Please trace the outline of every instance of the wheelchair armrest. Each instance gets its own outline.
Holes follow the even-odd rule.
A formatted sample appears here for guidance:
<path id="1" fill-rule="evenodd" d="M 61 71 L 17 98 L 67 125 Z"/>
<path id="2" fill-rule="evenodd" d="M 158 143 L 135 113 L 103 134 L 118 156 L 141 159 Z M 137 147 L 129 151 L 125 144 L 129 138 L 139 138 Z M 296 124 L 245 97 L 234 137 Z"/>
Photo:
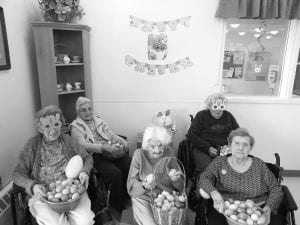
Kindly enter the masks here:
<path id="1" fill-rule="evenodd" d="M 128 138 L 126 136 L 122 135 L 118 135 L 120 134 L 117 135 L 127 141 Z"/>
<path id="2" fill-rule="evenodd" d="M 13 182 L 13 187 L 10 191 L 10 193 L 9 191 L 10 195 L 14 195 L 20 193 L 26 193 L 25 188 L 19 186 L 14 183 Z"/>
<path id="3" fill-rule="evenodd" d="M 293 211 L 297 210 L 297 205 L 290 191 L 287 186 L 283 185 L 282 184 L 283 193 L 284 191 L 283 203 L 285 207 L 288 211 Z"/>

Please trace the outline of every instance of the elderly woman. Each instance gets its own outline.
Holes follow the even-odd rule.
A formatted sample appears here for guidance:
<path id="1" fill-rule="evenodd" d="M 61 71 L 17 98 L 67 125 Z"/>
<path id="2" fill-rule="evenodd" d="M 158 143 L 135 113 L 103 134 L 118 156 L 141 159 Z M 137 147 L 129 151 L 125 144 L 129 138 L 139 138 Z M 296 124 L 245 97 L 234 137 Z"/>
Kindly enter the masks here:
<path id="1" fill-rule="evenodd" d="M 282 220 L 280 214 L 276 215 L 276 212 L 281 202 L 283 195 L 282 189 L 273 174 L 262 160 L 249 154 L 253 147 L 254 143 L 254 139 L 246 129 L 238 128 L 230 133 L 228 140 L 231 150 L 231 155 L 217 157 L 207 168 L 201 175 L 199 181 L 199 187 L 209 194 L 213 201 L 213 206 L 208 207 L 208 219 L 209 225 L 226 224 L 225 217 L 216 211 L 223 211 L 224 207 L 224 200 L 228 200 L 230 198 L 234 200 L 240 200 L 244 201 L 248 199 L 252 200 L 256 203 L 264 202 L 263 210 L 269 215 L 271 214 L 271 224 L 281 224 Z"/>
<path id="2" fill-rule="evenodd" d="M 239 126 L 236 120 L 233 115 L 229 112 L 225 110 L 228 101 L 222 94 L 216 93 L 208 96 L 205 102 L 206 104 L 206 109 L 198 112 L 192 122 L 187 134 L 187 138 L 192 144 L 195 161 L 195 166 L 197 172 L 201 173 L 219 153 L 220 149 L 225 145 L 227 145 L 227 138 L 230 132 L 238 128 Z"/>
<path id="3" fill-rule="evenodd" d="M 126 191 L 126 182 L 130 165 L 131 159 L 127 153 L 128 149 L 128 145 L 127 141 L 112 132 L 107 123 L 99 117 L 94 116 L 92 104 L 90 99 L 83 97 L 79 97 L 76 102 L 76 107 L 77 117 L 70 126 L 72 135 L 86 151 L 93 155 L 94 165 L 104 183 L 111 186 L 110 204 L 114 216 L 119 220 L 123 209 L 125 208 L 126 195 L 128 195 Z"/>
<path id="4" fill-rule="evenodd" d="M 131 164 L 127 182 L 127 188 L 132 200 L 133 215 L 136 221 L 139 225 L 156 225 L 153 215 L 150 203 L 151 195 L 151 188 L 154 195 L 163 190 L 167 190 L 169 191 L 176 190 L 181 192 L 183 188 L 183 178 L 181 170 L 175 158 L 169 158 L 171 157 L 175 157 L 172 149 L 168 145 L 171 141 L 171 136 L 164 128 L 156 126 L 149 126 L 144 132 L 142 144 L 142 148 L 135 151 Z"/>
<path id="5" fill-rule="evenodd" d="M 19 160 L 13 175 L 14 182 L 25 189 L 30 198 L 29 203 L 30 212 L 35 218 L 38 224 L 49 225 L 89 225 L 94 224 L 94 214 L 91 210 L 91 203 L 85 191 L 82 196 L 78 205 L 75 209 L 66 213 L 60 214 L 54 211 L 42 200 L 46 193 L 46 186 L 65 177 L 65 168 L 70 158 L 76 155 L 80 155 L 83 160 L 83 167 L 79 175 L 80 182 L 87 188 L 90 170 L 93 164 L 93 158 L 82 148 L 69 136 L 61 134 L 61 128 L 64 124 L 64 118 L 60 109 L 55 106 L 51 105 L 43 108 L 37 113 L 35 119 L 39 134 L 29 139 L 19 157 Z"/>

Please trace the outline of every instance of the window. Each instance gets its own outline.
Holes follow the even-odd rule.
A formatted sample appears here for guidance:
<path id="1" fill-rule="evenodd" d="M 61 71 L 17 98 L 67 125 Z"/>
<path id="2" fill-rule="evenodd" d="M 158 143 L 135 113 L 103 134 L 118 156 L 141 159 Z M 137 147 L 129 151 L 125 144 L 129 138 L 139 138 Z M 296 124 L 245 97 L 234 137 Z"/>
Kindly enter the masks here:
<path id="1" fill-rule="evenodd" d="M 279 92 L 282 78 L 282 73 L 283 63 L 285 59 L 285 55 L 287 39 L 287 35 L 289 30 L 289 20 L 270 20 L 226 19 L 226 28 L 224 52 L 222 76 L 222 91 L 229 95 L 250 96 L 279 96 Z M 300 73 L 300 65 L 299 69 L 298 73 Z M 299 91 L 300 89 L 300 81 L 299 83 Z"/>
<path id="2" fill-rule="evenodd" d="M 300 98 L 300 52 L 299 50 L 298 57 L 296 68 L 296 72 L 294 81 L 293 90 L 293 97 L 295 97 Z"/>

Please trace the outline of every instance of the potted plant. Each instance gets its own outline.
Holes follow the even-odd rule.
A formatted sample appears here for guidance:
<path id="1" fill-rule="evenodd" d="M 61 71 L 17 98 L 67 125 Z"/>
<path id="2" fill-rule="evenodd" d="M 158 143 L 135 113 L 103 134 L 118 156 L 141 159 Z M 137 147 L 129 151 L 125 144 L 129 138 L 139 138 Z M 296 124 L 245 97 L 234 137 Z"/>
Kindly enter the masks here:
<path id="1" fill-rule="evenodd" d="M 77 17 L 81 18 L 84 14 L 83 9 L 79 4 L 80 0 L 38 0 L 42 12 L 43 18 L 44 16 L 45 21 L 56 22 L 61 22 L 70 23 L 76 17 Z"/>

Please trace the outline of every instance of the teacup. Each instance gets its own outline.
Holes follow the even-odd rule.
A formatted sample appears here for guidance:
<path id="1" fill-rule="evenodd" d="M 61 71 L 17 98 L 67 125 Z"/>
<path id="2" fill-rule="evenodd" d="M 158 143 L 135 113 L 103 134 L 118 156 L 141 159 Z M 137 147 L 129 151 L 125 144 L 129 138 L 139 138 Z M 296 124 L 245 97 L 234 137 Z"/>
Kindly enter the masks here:
<path id="1" fill-rule="evenodd" d="M 71 91 L 72 89 L 72 85 L 69 83 L 68 82 L 65 86 L 65 87 L 67 91 Z"/>
<path id="2" fill-rule="evenodd" d="M 72 59 L 72 61 L 76 62 L 80 62 L 81 60 L 81 56 L 73 56 Z"/>
<path id="3" fill-rule="evenodd" d="M 81 82 L 74 82 L 75 89 L 80 89 L 81 87 Z"/>
<path id="4" fill-rule="evenodd" d="M 64 85 L 62 84 L 57 84 L 57 90 L 62 90 Z"/>

